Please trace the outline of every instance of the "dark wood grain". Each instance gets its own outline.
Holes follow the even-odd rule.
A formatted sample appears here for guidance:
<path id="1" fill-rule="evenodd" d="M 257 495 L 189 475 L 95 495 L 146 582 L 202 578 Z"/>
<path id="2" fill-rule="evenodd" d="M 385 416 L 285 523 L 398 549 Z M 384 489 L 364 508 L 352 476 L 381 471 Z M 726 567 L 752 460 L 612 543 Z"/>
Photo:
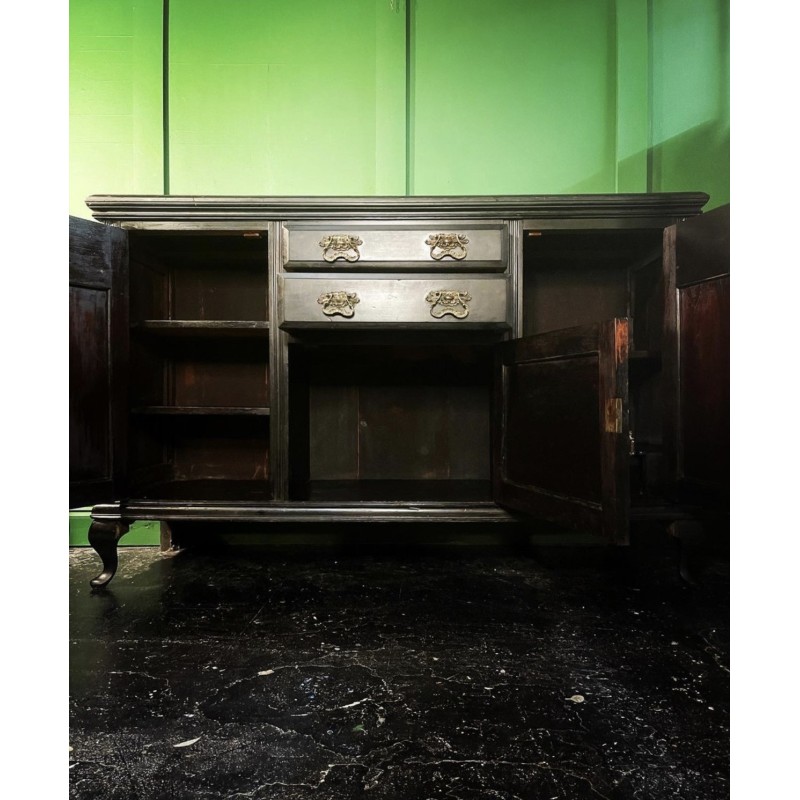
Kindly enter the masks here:
<path id="1" fill-rule="evenodd" d="M 701 192 L 682 193 L 549 195 L 452 196 L 288 197 L 247 196 L 111 195 L 94 194 L 85 200 L 96 219 L 108 222 L 123 222 L 132 226 L 144 222 L 216 221 L 230 223 L 236 221 L 254 223 L 272 220 L 369 218 L 374 219 L 498 219 L 550 218 L 583 220 L 592 218 L 641 219 L 655 218 L 660 220 L 695 215 L 708 202 L 709 196 Z"/>
<path id="2" fill-rule="evenodd" d="M 70 507 L 121 497 L 125 490 L 126 446 L 126 405 L 128 356 L 127 237 L 124 231 L 70 216 L 69 227 L 69 311 L 70 385 L 69 408 L 70 462 Z"/>
<path id="3" fill-rule="evenodd" d="M 231 407 L 209 406 L 144 406 L 132 408 L 132 413 L 145 415 L 184 416 L 188 415 L 195 416 L 270 416 L 270 409 L 266 407 Z"/>
<path id="4" fill-rule="evenodd" d="M 629 497 L 627 444 L 628 416 L 627 367 L 628 353 L 628 320 L 615 319 L 602 323 L 516 340 L 502 345 L 496 366 L 494 403 L 493 476 L 495 500 L 506 507 L 578 529 L 600 533 L 611 541 L 626 541 L 628 533 L 627 512 Z M 609 430 L 606 421 L 606 404 L 618 398 L 622 411 L 618 430 Z"/>
<path id="5" fill-rule="evenodd" d="M 133 330 L 154 335 L 162 336 L 196 338 L 269 338 L 269 323 L 265 321 L 247 320 L 190 320 L 146 319 L 132 325 Z"/>
<path id="6" fill-rule="evenodd" d="M 665 230 L 665 381 L 667 389 L 665 408 L 665 460 L 671 493 L 676 499 L 697 502 L 726 503 L 729 491 L 730 421 L 730 207 L 723 206 L 699 217 L 681 222 Z"/>
<path id="7" fill-rule="evenodd" d="M 99 341 L 80 350 L 76 372 L 96 371 L 76 401 L 115 442 L 107 449 L 91 434 L 76 447 L 87 478 L 102 471 L 111 502 L 94 507 L 98 541 L 108 561 L 117 526 L 140 518 L 166 521 L 327 522 L 546 522 L 598 533 L 613 543 L 626 543 L 630 516 L 649 521 L 697 518 L 701 505 L 668 506 L 660 495 L 659 458 L 680 468 L 683 486 L 726 479 L 718 442 L 726 427 L 723 324 L 727 316 L 727 274 L 695 218 L 684 231 L 661 230 L 680 218 L 697 216 L 708 196 L 696 192 L 638 195 L 323 198 L 94 196 L 88 200 L 98 219 L 116 224 L 109 242 L 78 241 L 79 263 L 71 277 L 73 317 L 82 318 L 85 331 L 112 333 L 106 350 Z M 360 331 L 322 321 L 317 328 L 286 330 L 285 286 L 303 276 L 284 274 L 286 231 L 299 227 L 371 225 L 382 229 L 452 224 L 504 226 L 502 290 L 508 312 L 492 326 L 462 319 L 426 332 L 380 319 Z M 644 464 L 633 508 L 630 483 L 638 464 Z M 129 321 L 123 291 L 131 265 Z M 126 374 L 129 351 L 132 373 L 129 390 L 117 378 Z M 507 343 L 510 329 L 532 335 Z M 703 379 L 715 380 L 719 393 L 703 388 Z M 718 211 L 705 216 L 722 232 Z M 636 456 L 629 456 L 631 430 L 636 441 Z"/>
<path id="8" fill-rule="evenodd" d="M 730 461 L 730 280 L 728 275 L 688 286 L 680 291 L 680 392 L 682 455 L 682 479 L 721 490 L 728 485 Z"/>

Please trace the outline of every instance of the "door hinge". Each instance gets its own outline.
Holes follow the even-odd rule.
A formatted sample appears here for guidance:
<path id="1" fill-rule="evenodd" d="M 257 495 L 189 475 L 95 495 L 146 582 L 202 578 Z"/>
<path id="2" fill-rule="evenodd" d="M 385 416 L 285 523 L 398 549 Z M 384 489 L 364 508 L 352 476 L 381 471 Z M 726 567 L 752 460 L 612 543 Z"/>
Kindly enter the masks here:
<path id="1" fill-rule="evenodd" d="M 623 410 L 621 398 L 612 398 L 606 401 L 605 418 L 605 432 L 610 433 L 622 433 L 622 412 Z"/>

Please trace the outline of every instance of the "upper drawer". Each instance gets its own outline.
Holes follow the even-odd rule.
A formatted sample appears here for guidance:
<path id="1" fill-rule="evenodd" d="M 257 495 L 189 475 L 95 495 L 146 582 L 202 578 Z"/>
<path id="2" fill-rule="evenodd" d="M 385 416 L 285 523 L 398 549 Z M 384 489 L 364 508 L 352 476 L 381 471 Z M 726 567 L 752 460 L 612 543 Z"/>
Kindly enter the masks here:
<path id="1" fill-rule="evenodd" d="M 508 243 L 507 226 L 503 223 L 456 222 L 370 223 L 334 223 L 286 223 L 284 227 L 283 252 L 284 270 L 319 270 L 328 267 L 337 271 L 344 269 L 392 270 L 493 271 L 502 271 L 506 268 Z"/>
<path id="2" fill-rule="evenodd" d="M 456 326 L 463 328 L 508 328 L 508 284 L 504 276 L 468 276 L 448 279 L 434 278 L 355 277 L 339 274 L 328 277 L 295 275 L 284 277 L 281 282 L 282 310 L 281 328 L 299 328 L 330 327 L 337 324 L 352 327 L 374 327 L 397 328 L 441 326 Z"/>

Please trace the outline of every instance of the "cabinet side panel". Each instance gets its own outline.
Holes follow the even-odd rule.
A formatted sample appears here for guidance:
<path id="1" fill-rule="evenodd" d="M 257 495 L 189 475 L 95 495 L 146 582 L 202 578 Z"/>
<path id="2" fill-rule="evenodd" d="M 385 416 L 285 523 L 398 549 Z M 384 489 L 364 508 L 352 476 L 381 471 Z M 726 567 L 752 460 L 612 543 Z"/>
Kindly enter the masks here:
<path id="1" fill-rule="evenodd" d="M 683 439 L 682 456 L 683 475 L 685 479 L 721 487 L 728 483 L 730 450 L 729 440 L 730 428 L 729 388 L 730 378 L 730 335 L 729 328 L 730 300 L 729 275 L 680 290 L 681 415 Z"/>

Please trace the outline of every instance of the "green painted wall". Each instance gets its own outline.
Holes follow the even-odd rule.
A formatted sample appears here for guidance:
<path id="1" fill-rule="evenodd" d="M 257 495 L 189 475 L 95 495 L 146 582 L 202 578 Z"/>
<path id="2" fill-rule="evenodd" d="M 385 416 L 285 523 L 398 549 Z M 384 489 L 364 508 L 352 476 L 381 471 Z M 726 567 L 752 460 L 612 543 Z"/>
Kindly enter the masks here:
<path id="1" fill-rule="evenodd" d="M 90 216 L 83 200 L 90 193 L 161 193 L 163 189 L 162 58 L 162 1 L 157 0 L 70 0 L 70 11 L 70 157 L 69 209 L 71 214 Z"/>
<path id="2" fill-rule="evenodd" d="M 386 0 L 352 0 L 336 3 L 313 0 L 236 0 L 224 4 L 216 0 L 174 0 L 170 1 L 169 149 L 170 154 L 169 185 L 171 193 L 244 194 L 402 194 L 404 190 L 405 16 Z"/>
<path id="3" fill-rule="evenodd" d="M 699 188 L 711 195 L 709 210 L 730 200 L 729 177 L 730 140 L 729 61 L 729 3 L 725 0 L 654 0 L 651 27 L 652 52 L 651 67 L 652 127 L 650 181 L 649 189 L 653 191 L 679 191 Z"/>
<path id="4" fill-rule="evenodd" d="M 83 200 L 88 193 L 374 194 L 534 193 L 705 190 L 712 195 L 711 207 L 729 201 L 728 3 L 721 0 L 493 0 L 377 0 L 228 0 L 70 0 L 71 87 L 70 213 L 89 216 Z M 162 113 L 164 16 L 168 17 L 167 115 Z"/>
<path id="5" fill-rule="evenodd" d="M 119 542 L 120 546 L 151 546 L 160 544 L 160 523 L 156 521 L 137 521 L 132 524 L 129 531 L 122 538 Z M 88 533 L 91 523 L 90 508 L 69 511 L 69 546 L 88 546 Z"/>
<path id="6" fill-rule="evenodd" d="M 556 0 L 528 3 L 511 0 L 420 0 L 414 4 L 410 128 L 412 132 L 411 191 L 415 194 L 606 192 L 615 191 L 616 68 L 614 3 L 610 0 Z"/>

